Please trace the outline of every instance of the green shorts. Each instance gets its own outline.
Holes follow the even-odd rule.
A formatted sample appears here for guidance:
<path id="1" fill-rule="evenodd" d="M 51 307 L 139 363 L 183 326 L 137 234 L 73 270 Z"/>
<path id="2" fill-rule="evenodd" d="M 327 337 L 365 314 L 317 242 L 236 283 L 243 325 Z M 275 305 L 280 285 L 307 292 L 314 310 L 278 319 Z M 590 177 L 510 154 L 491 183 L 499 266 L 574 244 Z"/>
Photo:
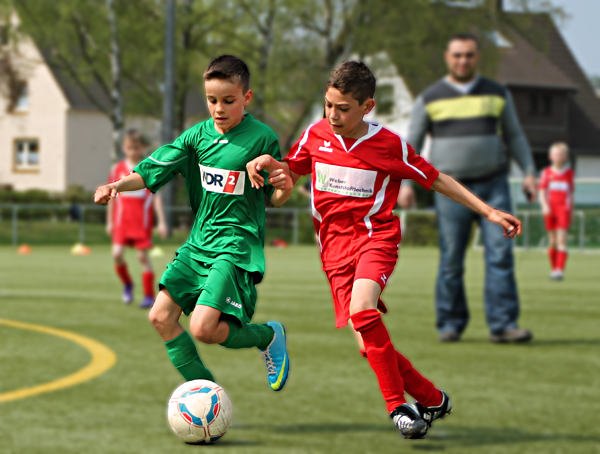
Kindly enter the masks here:
<path id="1" fill-rule="evenodd" d="M 234 317 L 242 324 L 249 324 L 255 310 L 257 294 L 252 274 L 225 260 L 219 260 L 211 264 L 197 261 L 184 254 L 178 254 L 168 266 L 161 279 L 159 287 L 167 289 L 173 299 L 182 309 L 185 314 L 189 315 L 197 305 L 209 306 Z"/>

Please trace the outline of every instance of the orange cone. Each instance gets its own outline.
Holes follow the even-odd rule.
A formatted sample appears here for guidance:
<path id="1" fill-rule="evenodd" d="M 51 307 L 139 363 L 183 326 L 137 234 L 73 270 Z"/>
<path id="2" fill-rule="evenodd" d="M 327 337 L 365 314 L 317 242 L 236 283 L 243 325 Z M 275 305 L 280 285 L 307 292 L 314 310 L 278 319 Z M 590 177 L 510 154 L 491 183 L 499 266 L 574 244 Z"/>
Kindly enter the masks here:
<path id="1" fill-rule="evenodd" d="M 23 244 L 18 248 L 17 253 L 19 254 L 23 254 L 23 255 L 27 254 L 31 254 L 32 251 L 29 245 L 25 244 Z"/>

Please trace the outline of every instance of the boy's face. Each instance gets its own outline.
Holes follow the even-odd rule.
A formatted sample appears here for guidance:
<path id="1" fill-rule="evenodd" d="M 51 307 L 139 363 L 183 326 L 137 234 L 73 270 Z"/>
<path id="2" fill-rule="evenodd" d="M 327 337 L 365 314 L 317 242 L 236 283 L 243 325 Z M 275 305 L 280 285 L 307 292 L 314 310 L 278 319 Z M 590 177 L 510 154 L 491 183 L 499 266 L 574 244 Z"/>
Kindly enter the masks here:
<path id="1" fill-rule="evenodd" d="M 550 149 L 549 155 L 549 159 L 554 166 L 562 167 L 568 160 L 568 154 L 565 149 L 561 146 L 555 146 Z"/>
<path id="2" fill-rule="evenodd" d="M 244 113 L 244 107 L 248 105 L 252 98 L 252 91 L 248 90 L 245 94 L 239 83 L 234 83 L 228 80 L 212 79 L 205 82 L 205 88 L 207 99 L 208 108 L 213 119 L 217 131 L 223 134 L 234 128 L 236 126 L 241 123 Z"/>
<path id="3" fill-rule="evenodd" d="M 122 147 L 124 155 L 127 159 L 134 162 L 138 162 L 142 160 L 144 156 L 145 148 L 144 144 L 141 143 L 128 137 L 124 138 Z"/>
<path id="4" fill-rule="evenodd" d="M 368 114 L 373 108 L 375 104 L 374 99 L 367 99 L 361 106 L 351 93 L 343 94 L 336 88 L 330 87 L 325 94 L 325 114 L 332 130 L 336 134 L 348 137 L 352 136 L 362 124 L 364 115 Z"/>

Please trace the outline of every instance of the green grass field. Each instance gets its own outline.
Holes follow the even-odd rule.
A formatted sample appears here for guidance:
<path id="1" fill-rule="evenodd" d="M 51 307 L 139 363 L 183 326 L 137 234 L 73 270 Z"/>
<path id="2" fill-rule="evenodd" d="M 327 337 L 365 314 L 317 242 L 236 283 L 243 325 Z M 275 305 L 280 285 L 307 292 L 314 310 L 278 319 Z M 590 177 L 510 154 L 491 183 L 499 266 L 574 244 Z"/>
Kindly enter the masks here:
<path id="1" fill-rule="evenodd" d="M 112 270 L 108 247 L 94 247 L 92 256 L 69 256 L 67 247 L 34 247 L 32 255 L 18 256 L 14 248 L 0 247 L 0 318 L 53 327 L 87 336 L 111 348 L 118 357 L 116 366 L 100 376 L 77 386 L 0 404 L 0 454 L 186 453 L 212 451 L 223 453 L 378 453 L 438 451 L 449 453 L 600 453 L 598 418 L 600 407 L 600 280 L 598 255 L 571 254 L 565 282 L 549 282 L 545 254 L 534 252 L 516 254 L 522 303 L 521 325 L 533 329 L 536 340 L 529 345 L 495 345 L 488 343 L 481 302 L 483 271 L 481 252 L 469 253 L 467 280 L 473 316 L 462 342 L 450 345 L 438 343 L 434 328 L 433 287 L 437 263 L 437 249 L 406 248 L 384 296 L 391 312 L 384 318 L 396 345 L 416 366 L 453 397 L 455 413 L 436 424 L 425 441 L 401 440 L 388 417 L 373 374 L 355 347 L 350 332 L 335 329 L 329 290 L 314 247 L 267 249 L 267 278 L 259 287 L 259 301 L 255 321 L 280 320 L 288 329 L 292 373 L 285 390 L 276 394 L 267 387 L 264 366 L 257 351 L 226 350 L 218 346 L 199 346 L 202 358 L 228 392 L 234 404 L 234 424 L 223 441 L 209 447 L 183 445 L 170 431 L 165 416 L 168 396 L 183 380 L 168 360 L 164 346 L 140 309 L 120 304 L 120 287 Z M 38 385 L 73 373 L 90 362 L 90 353 L 70 341 L 38 332 L 0 325 L 0 395 L 21 388 Z M 165 257 L 155 261 L 158 275 L 172 255 L 170 249 Z M 137 278 L 139 265 L 130 266 Z"/>

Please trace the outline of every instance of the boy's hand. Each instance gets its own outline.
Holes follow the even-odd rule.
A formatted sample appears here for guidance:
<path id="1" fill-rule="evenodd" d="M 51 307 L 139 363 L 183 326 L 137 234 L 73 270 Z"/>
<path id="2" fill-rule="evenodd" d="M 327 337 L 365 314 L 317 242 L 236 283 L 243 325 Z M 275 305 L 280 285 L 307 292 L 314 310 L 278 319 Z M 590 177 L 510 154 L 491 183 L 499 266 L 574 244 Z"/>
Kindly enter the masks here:
<path id="1" fill-rule="evenodd" d="M 166 223 L 159 223 L 158 226 L 158 231 L 160 236 L 163 240 L 167 238 L 168 234 L 168 227 Z"/>
<path id="2" fill-rule="evenodd" d="M 265 185 L 264 178 L 260 175 L 260 171 L 265 170 L 270 166 L 272 157 L 269 155 L 262 155 L 247 163 L 246 167 L 248 172 L 248 176 L 250 180 L 252 187 L 258 189 Z"/>
<path id="3" fill-rule="evenodd" d="M 111 223 L 107 223 L 106 226 L 106 231 L 109 236 L 111 236 L 113 231 L 113 227 Z"/>
<path id="4" fill-rule="evenodd" d="M 98 204 L 105 205 L 112 199 L 114 199 L 117 195 L 117 189 L 111 184 L 98 187 L 95 193 L 94 198 L 94 202 Z"/>
<path id="5" fill-rule="evenodd" d="M 291 177 L 282 169 L 277 169 L 271 172 L 269 176 L 268 183 L 272 185 L 275 189 L 282 190 L 286 190 L 293 189 L 294 184 Z"/>
<path id="6" fill-rule="evenodd" d="M 503 227 L 504 231 L 504 236 L 507 238 L 514 238 L 514 236 L 521 233 L 521 221 L 509 214 L 493 209 L 492 209 L 486 218 L 490 221 L 499 224 Z"/>

